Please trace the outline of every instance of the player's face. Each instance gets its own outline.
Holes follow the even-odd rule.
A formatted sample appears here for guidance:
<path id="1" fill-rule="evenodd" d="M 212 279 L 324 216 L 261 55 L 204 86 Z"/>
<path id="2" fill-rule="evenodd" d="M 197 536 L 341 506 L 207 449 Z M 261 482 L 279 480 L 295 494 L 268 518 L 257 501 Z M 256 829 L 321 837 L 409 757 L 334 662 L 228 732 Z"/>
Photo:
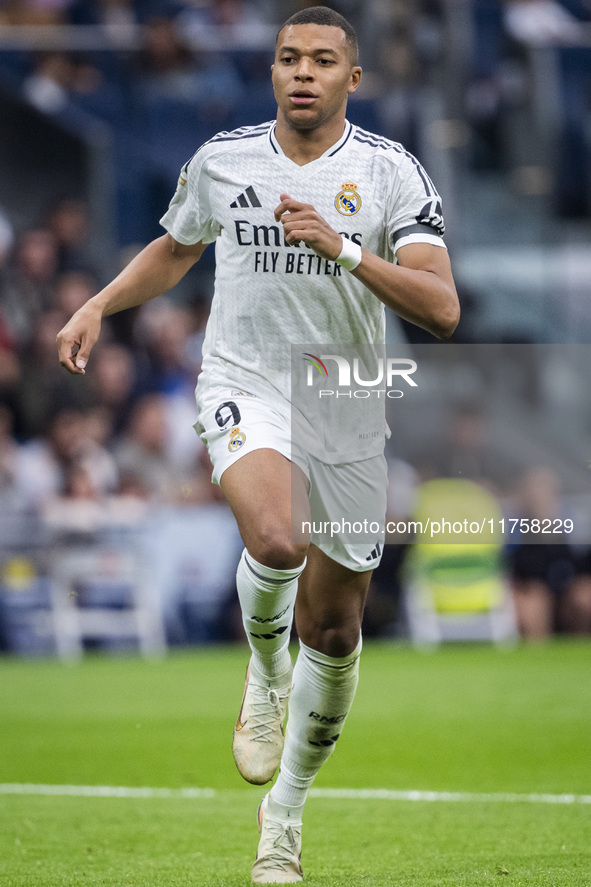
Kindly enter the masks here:
<path id="1" fill-rule="evenodd" d="M 279 113 L 293 130 L 310 130 L 319 128 L 340 114 L 344 117 L 347 97 L 357 89 L 361 78 L 361 67 L 352 65 L 345 34 L 339 27 L 305 24 L 285 27 L 279 35 L 272 72 L 272 80 Z"/>

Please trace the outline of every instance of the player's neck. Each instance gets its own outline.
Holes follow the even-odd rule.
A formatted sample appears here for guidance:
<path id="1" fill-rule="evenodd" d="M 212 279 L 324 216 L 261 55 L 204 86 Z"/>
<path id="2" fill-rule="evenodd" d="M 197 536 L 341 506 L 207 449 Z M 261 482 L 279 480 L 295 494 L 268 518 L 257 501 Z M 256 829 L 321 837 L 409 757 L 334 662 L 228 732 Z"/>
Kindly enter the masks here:
<path id="1" fill-rule="evenodd" d="M 291 125 L 278 113 L 275 136 L 286 157 L 298 165 L 302 166 L 319 158 L 342 137 L 345 129 L 345 119 L 340 117 L 324 126 L 308 130 L 298 130 Z"/>

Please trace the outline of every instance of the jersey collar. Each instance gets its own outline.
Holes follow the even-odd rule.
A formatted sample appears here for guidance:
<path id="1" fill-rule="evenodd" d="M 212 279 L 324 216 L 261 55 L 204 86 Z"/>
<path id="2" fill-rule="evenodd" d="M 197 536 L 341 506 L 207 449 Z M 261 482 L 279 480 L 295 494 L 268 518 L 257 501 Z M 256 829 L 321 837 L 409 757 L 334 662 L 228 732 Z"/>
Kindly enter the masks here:
<path id="1" fill-rule="evenodd" d="M 353 125 L 346 119 L 344 132 L 340 139 L 323 153 L 317 160 L 332 157 L 342 150 L 345 145 L 349 140 L 353 131 Z M 269 142 L 272 149 L 278 156 L 286 157 L 275 136 L 276 122 L 274 122 L 270 128 L 269 133 Z"/>

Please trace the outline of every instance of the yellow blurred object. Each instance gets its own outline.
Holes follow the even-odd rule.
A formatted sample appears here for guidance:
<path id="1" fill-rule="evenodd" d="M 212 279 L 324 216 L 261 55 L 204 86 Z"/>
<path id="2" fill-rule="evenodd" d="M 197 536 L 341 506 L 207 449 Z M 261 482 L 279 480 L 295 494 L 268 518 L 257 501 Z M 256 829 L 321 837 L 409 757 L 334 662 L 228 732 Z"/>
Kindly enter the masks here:
<path id="1" fill-rule="evenodd" d="M 505 587 L 501 570 L 501 552 L 494 545 L 466 544 L 422 545 L 418 554 L 419 559 L 418 568 L 428 584 L 435 610 L 439 613 L 485 612 L 500 605 L 505 595 Z"/>
<path id="2" fill-rule="evenodd" d="M 0 575 L 1 577 L 1 582 L 5 589 L 12 591 L 26 591 L 37 577 L 37 571 L 34 564 L 29 558 L 15 556 L 7 559 L 3 562 Z"/>
<path id="3" fill-rule="evenodd" d="M 492 492 L 469 480 L 444 478 L 426 482 L 419 488 L 417 502 L 412 518 L 417 527 L 414 544 L 405 562 L 405 600 L 411 636 L 416 643 L 437 643 L 444 640 L 478 640 L 507 641 L 518 637 L 510 591 L 503 571 L 502 511 Z"/>

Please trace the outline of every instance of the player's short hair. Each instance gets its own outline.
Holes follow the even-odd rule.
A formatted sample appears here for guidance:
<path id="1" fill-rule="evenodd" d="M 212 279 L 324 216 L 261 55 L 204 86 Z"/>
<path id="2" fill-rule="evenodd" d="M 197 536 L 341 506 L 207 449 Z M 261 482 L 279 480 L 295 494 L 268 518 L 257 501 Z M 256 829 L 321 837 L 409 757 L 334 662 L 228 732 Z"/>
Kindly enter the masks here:
<path id="1" fill-rule="evenodd" d="M 352 66 L 357 65 L 359 53 L 357 33 L 348 20 L 338 12 L 325 6 L 315 6 L 298 11 L 284 22 L 277 35 L 277 40 L 281 32 L 285 27 L 294 25 L 313 24 L 340 28 L 345 34 Z"/>

